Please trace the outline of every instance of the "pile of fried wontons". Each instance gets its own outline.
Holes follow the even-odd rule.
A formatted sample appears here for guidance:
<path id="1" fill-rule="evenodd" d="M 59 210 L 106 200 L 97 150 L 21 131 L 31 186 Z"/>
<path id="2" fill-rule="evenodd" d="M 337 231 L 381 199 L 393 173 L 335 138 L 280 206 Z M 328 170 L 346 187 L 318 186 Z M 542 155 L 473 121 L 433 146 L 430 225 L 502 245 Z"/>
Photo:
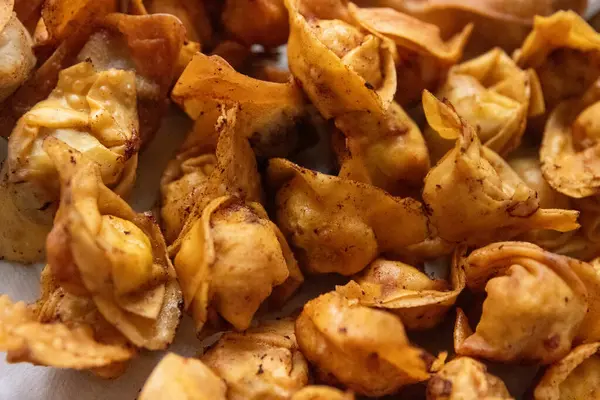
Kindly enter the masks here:
<path id="1" fill-rule="evenodd" d="M 29 305 L 0 295 L 0 347 L 9 361 L 88 371 L 105 378 L 118 378 L 139 353 L 170 346 L 184 312 L 192 317 L 199 340 L 220 332 L 220 338 L 196 359 L 166 354 L 141 391 L 139 399 L 243 399 L 340 400 L 391 395 L 410 399 L 497 400 L 519 398 L 543 400 L 600 398 L 600 34 L 581 17 L 587 0 L 278 0 L 0 0 L 0 135 L 8 139 L 8 155 L 2 166 L 0 184 L 0 258 L 27 264 L 44 261 L 39 301 Z M 180 107 L 195 123 L 160 178 L 160 198 L 155 210 L 139 214 L 126 202 L 136 180 L 139 156 L 154 136 L 171 102 Z M 500 364 L 533 366 L 535 376 L 525 396 L 492 373 Z M 296 294 L 330 282 L 329 290 L 279 319 L 264 317 L 299 304 Z M 287 68 L 277 58 L 286 49 Z"/>

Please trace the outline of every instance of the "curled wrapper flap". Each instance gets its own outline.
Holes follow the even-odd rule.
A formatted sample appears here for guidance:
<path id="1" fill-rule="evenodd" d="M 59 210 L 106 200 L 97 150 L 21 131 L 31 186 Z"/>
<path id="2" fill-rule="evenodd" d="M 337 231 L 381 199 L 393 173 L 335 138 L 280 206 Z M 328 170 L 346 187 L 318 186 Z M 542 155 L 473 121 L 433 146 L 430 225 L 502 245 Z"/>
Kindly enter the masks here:
<path id="1" fill-rule="evenodd" d="M 526 127 L 528 117 L 541 114 L 544 110 L 543 96 L 536 73 L 532 70 L 525 71 L 520 69 L 507 54 L 500 49 L 496 48 L 478 57 L 451 68 L 445 83 L 435 95 L 439 98 L 445 98 L 453 105 L 456 111 L 467 123 L 477 128 L 477 135 L 482 143 L 503 157 L 519 146 Z M 441 139 L 431 128 L 424 131 L 433 159 L 437 161 L 452 147 L 453 141 Z"/>
<path id="2" fill-rule="evenodd" d="M 289 32 L 289 27 L 287 11 L 283 0 L 226 0 L 222 16 L 222 22 L 227 32 L 246 45 L 259 44 L 268 48 L 286 44 Z"/>
<path id="3" fill-rule="evenodd" d="M 513 56 L 517 64 L 523 68 L 534 68 L 539 76 L 548 109 L 552 110 L 559 102 L 568 98 L 580 96 L 600 77 L 600 35 L 581 17 L 572 11 L 560 11 L 548 17 L 535 16 L 533 30 L 525 40 L 520 48 Z"/>
<path id="4" fill-rule="evenodd" d="M 377 259 L 345 286 L 340 286 L 335 289 L 349 299 L 357 299 L 361 305 L 387 310 L 399 316 L 407 329 L 429 329 L 437 325 L 456 301 L 457 297 L 465 287 L 465 279 L 464 274 L 459 264 L 461 253 L 457 251 L 453 259 L 451 273 L 451 288 L 444 280 L 433 280 L 424 273 L 409 265 L 401 262 L 382 259 Z"/>
<path id="5" fill-rule="evenodd" d="M 476 244 L 486 244 L 495 240 L 510 239 L 522 232 L 534 229 L 551 229 L 563 232 L 573 230 L 579 227 L 577 223 L 578 212 L 571 210 L 541 209 L 535 191 L 528 187 L 501 157 L 488 148 L 483 146 L 472 126 L 460 118 L 451 105 L 440 102 L 430 92 L 424 92 L 423 104 L 429 125 L 443 138 L 457 140 L 454 149 L 450 150 L 426 176 L 423 197 L 430 215 L 430 220 L 436 228 L 440 237 L 449 241 Z"/>
<path id="6" fill-rule="evenodd" d="M 455 331 L 455 349 L 457 354 L 504 362 L 536 362 L 542 364 L 549 364 L 567 355 L 588 311 L 588 289 L 576 271 L 581 261 L 547 252 L 535 245 L 524 242 L 500 242 L 473 251 L 462 263 L 466 276 L 467 286 L 473 291 L 487 293 L 481 318 L 473 334 L 464 315 L 459 308 Z"/>
<path id="7" fill-rule="evenodd" d="M 394 62 L 394 43 L 387 39 L 373 35 L 339 19 L 324 20 L 302 14 L 302 0 L 285 0 L 290 17 L 290 36 L 288 42 L 288 61 L 290 70 L 296 79 L 301 82 L 304 91 L 322 115 L 328 119 L 355 111 L 381 112 L 392 102 L 396 88 L 396 74 Z"/>
<path id="8" fill-rule="evenodd" d="M 404 386 L 429 379 L 429 372 L 435 359 L 425 351 L 411 345 L 406 337 L 402 323 L 398 318 L 388 313 L 359 305 L 356 300 L 350 300 L 334 290 L 306 303 L 302 312 L 296 322 L 296 335 L 300 348 L 309 361 L 315 366 L 320 379 L 333 384 L 340 383 L 359 394 L 375 397 L 393 393 Z"/>
<path id="9" fill-rule="evenodd" d="M 136 87 L 134 73 L 122 70 L 96 71 L 90 63 L 80 63 L 62 72 L 56 87 L 47 99 L 40 102 L 21 118 L 9 141 L 7 159 L 4 166 L 0 193 L 5 221 L 15 221 L 19 224 L 4 224 L 0 234 L 4 237 L 0 246 L 1 256 L 11 260 L 28 262 L 39 261 L 43 256 L 45 236 L 49 230 L 59 197 L 60 185 L 55 166 L 41 145 L 46 137 L 53 137 L 81 152 L 84 157 L 98 164 L 102 180 L 120 195 L 127 195 L 134 185 L 137 163 L 137 150 L 139 146 L 138 125 L 136 106 Z"/>
<path id="10" fill-rule="evenodd" d="M 269 164 L 268 173 L 270 184 L 277 192 L 275 200 L 277 223 L 293 248 L 302 268 L 311 273 L 322 273 L 335 272 L 348 276 L 356 273 L 362 270 L 382 252 L 399 252 L 407 246 L 423 241 L 428 235 L 427 220 L 421 203 L 411 198 L 397 198 L 373 186 L 328 175 L 305 169 L 283 159 L 272 159 Z"/>
<path id="11" fill-rule="evenodd" d="M 542 171 L 549 184 L 557 191 L 570 197 L 579 198 L 593 196 L 600 193 L 600 143 L 599 139 L 600 129 L 595 119 L 600 109 L 600 85 L 594 84 L 586 94 L 581 98 L 565 101 L 561 103 L 552 111 L 546 125 L 540 151 L 540 158 Z"/>
<path id="12" fill-rule="evenodd" d="M 591 343 L 576 347 L 565 357 L 548 367 L 535 389 L 533 396 L 534 400 L 545 400 L 578 399 L 593 398 L 600 386 L 600 354 L 597 353 L 600 349 L 600 343 Z"/>
<path id="13" fill-rule="evenodd" d="M 243 333 L 226 332 L 201 358 L 203 362 L 225 381 L 228 387 L 227 399 L 232 400 L 289 399 L 296 392 L 309 383 L 309 367 L 297 344 L 294 329 L 294 321 L 288 318 L 279 320 L 263 322 L 259 326 L 250 329 Z"/>
<path id="14" fill-rule="evenodd" d="M 469 357 L 459 357 L 445 364 L 429 381 L 427 385 L 427 400 L 511 400 L 513 399 L 501 379 L 487 372 L 487 369 L 485 365 Z"/>
<path id="15" fill-rule="evenodd" d="M 181 316 L 182 295 L 160 231 L 151 215 L 135 213 L 125 201 L 102 183 L 98 165 L 85 158 L 82 154 L 55 138 L 49 137 L 44 142 L 44 149 L 58 168 L 61 181 L 61 200 L 53 228 L 47 240 L 48 263 L 59 285 L 72 294 L 91 297 L 102 315 L 136 346 L 151 349 L 163 349 L 172 341 Z"/>
<path id="16" fill-rule="evenodd" d="M 134 354 L 132 350 L 122 346 L 103 344 L 95 341 L 90 329 L 82 326 L 70 327 L 62 323 L 46 323 L 38 322 L 35 316 L 25 303 L 21 302 L 14 303 L 4 294 L 0 299 L 0 350 L 7 352 L 7 361 L 11 363 L 24 362 L 60 368 L 81 369 L 83 370 L 104 367 L 113 363 L 129 360 Z"/>
<path id="17" fill-rule="evenodd" d="M 139 396 L 139 400 L 191 399 L 200 400 L 226 400 L 227 388 L 224 382 L 200 360 L 192 358 L 185 358 L 173 353 L 168 353 L 153 370 L 143 387 Z"/>
<path id="18" fill-rule="evenodd" d="M 423 89 L 435 90 L 443 81 L 449 68 L 460 60 L 465 46 L 473 28 L 472 24 L 466 25 L 462 31 L 446 41 L 443 40 L 438 27 L 419 20 L 413 17 L 390 8 L 360 8 L 351 3 L 349 9 L 352 16 L 358 23 L 369 31 L 390 39 L 396 44 L 396 68 L 399 79 L 395 97 L 398 102 L 403 105 L 419 99 Z"/>
<path id="19" fill-rule="evenodd" d="M 305 113 L 305 104 L 301 90 L 293 80 L 286 83 L 277 83 L 258 80 L 237 72 L 224 60 L 217 56 L 208 56 L 198 53 L 194 57 L 177 82 L 172 93 L 173 100 L 182 107 L 194 121 L 204 114 L 212 112 L 219 106 L 232 107 L 237 104 L 241 105 L 238 115 L 240 125 L 245 127 L 243 135 L 247 136 L 257 153 L 264 156 L 287 155 L 296 141 L 296 124 Z"/>
<path id="20" fill-rule="evenodd" d="M 297 392 L 292 396 L 291 400 L 353 400 L 355 399 L 354 395 L 350 392 L 344 392 L 335 388 L 326 386 L 316 385 L 309 385 Z"/>

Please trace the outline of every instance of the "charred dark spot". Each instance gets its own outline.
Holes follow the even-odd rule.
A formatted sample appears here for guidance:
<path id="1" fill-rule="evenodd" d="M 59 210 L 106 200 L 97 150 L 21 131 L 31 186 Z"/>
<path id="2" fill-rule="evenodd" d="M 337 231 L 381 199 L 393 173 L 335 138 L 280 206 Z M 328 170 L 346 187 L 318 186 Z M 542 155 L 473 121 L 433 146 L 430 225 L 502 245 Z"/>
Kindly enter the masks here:
<path id="1" fill-rule="evenodd" d="M 560 344 L 560 337 L 557 333 L 549 338 L 543 341 L 543 344 L 546 349 L 550 350 L 554 350 L 558 348 Z"/>
<path id="2" fill-rule="evenodd" d="M 375 89 L 373 85 L 368 82 L 365 82 L 364 86 L 368 89 L 370 90 L 374 90 Z"/>
<path id="3" fill-rule="evenodd" d="M 259 366 L 257 373 L 257 375 L 260 375 L 264 373 L 263 365 L 262 362 Z"/>
<path id="4" fill-rule="evenodd" d="M 345 327 L 340 327 L 339 329 L 338 327 L 338 332 L 341 334 L 346 334 L 347 332 L 347 328 Z"/>
<path id="5" fill-rule="evenodd" d="M 52 203 L 53 202 L 48 202 L 44 203 L 40 208 L 37 209 L 40 211 L 44 211 L 50 207 Z"/>

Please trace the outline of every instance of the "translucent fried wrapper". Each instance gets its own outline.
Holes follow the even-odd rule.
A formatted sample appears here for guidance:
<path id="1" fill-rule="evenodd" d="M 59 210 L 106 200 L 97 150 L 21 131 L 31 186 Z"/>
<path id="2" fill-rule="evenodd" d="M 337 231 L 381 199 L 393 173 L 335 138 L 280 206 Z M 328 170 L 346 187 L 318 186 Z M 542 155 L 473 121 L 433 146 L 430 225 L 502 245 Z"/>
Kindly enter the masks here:
<path id="1" fill-rule="evenodd" d="M 358 3 L 365 3 L 375 6 L 382 6 L 391 7 L 414 16 L 429 23 L 437 25 L 440 29 L 442 37 L 449 37 L 461 31 L 466 23 L 470 22 L 474 23 L 474 31 L 469 44 L 468 54 L 480 54 L 496 46 L 500 47 L 509 53 L 519 47 L 527 35 L 531 31 L 533 18 L 537 15 L 548 16 L 561 9 L 572 9 L 581 14 L 585 12 L 587 5 L 587 0 L 564 0 L 560 1 L 546 0 L 529 0 L 523 1 L 507 0 L 503 1 L 493 0 L 364 0 Z"/>
<path id="2" fill-rule="evenodd" d="M 36 58 L 32 50 L 33 42 L 31 37 L 26 28 L 13 11 L 14 0 L 3 0 L 0 4 L 0 39 L 2 44 L 0 48 L 0 90 L 0 103 L 8 97 L 28 78 L 36 63 Z"/>
<path id="3" fill-rule="evenodd" d="M 485 365 L 469 357 L 459 357 L 445 364 L 429 381 L 427 385 L 427 400 L 509 400 L 513 399 L 501 379 L 487 372 L 487 369 Z"/>
<path id="4" fill-rule="evenodd" d="M 83 62 L 63 71 L 56 87 L 47 99 L 39 103 L 21 118 L 8 143 L 8 155 L 4 166 L 0 192 L 4 221 L 15 222 L 2 225 L 0 252 L 3 257 L 13 261 L 32 262 L 42 260 L 45 237 L 50 229 L 59 198 L 60 185 L 55 166 L 42 145 L 46 137 L 53 137 L 81 152 L 84 157 L 97 163 L 99 167 L 102 181 L 120 195 L 126 195 L 131 189 L 135 180 L 139 142 L 136 103 L 136 88 L 135 77 L 132 72 L 120 70 L 97 71 L 89 62 Z"/>
<path id="5" fill-rule="evenodd" d="M 96 341 L 90 328 L 82 326 L 70 327 L 62 323 L 40 323 L 24 302 L 13 303 L 5 294 L 0 299 L 0 350 L 7 352 L 7 359 L 9 363 L 28 362 L 38 365 L 84 370 L 104 367 L 116 362 L 122 362 L 130 359 L 134 355 L 133 351 L 123 346 L 103 344 Z"/>
<path id="6" fill-rule="evenodd" d="M 390 252 L 400 252 L 407 246 L 423 241 L 428 235 L 427 219 L 421 203 L 411 198 L 402 198 L 394 197 L 373 186 L 320 173 L 303 168 L 283 159 L 272 159 L 269 165 L 268 174 L 271 187 L 277 191 L 275 198 L 276 222 L 292 246 L 302 268 L 310 273 L 327 273 L 334 272 L 348 276 L 360 272 L 381 253 Z"/>
<path id="7" fill-rule="evenodd" d="M 227 400 L 253 400 L 266 399 L 283 400 L 291 398 L 293 394 L 308 384 L 309 378 L 309 367 L 297 344 L 294 332 L 294 321 L 290 319 L 283 319 L 275 321 L 267 321 L 242 333 L 226 332 L 200 359 L 226 382 L 228 388 L 227 395 Z"/>
<path id="8" fill-rule="evenodd" d="M 474 128 L 457 114 L 450 103 L 442 103 L 426 91 L 423 96 L 423 104 L 429 125 L 443 137 L 457 140 L 454 149 L 450 150 L 426 176 L 423 197 L 432 222 L 441 238 L 453 242 L 465 242 L 471 244 L 485 244 L 498 240 L 510 239 L 523 232 L 533 229 L 550 229 L 562 232 L 574 230 L 579 226 L 577 222 L 578 212 L 573 210 L 547 209 L 540 208 L 536 192 L 527 186 L 502 158 L 492 150 L 482 145 Z"/>
<path id="9" fill-rule="evenodd" d="M 443 82 L 450 67 L 459 61 L 474 25 L 468 24 L 460 32 L 446 41 L 441 37 L 439 28 L 391 8 L 360 8 L 351 3 L 349 9 L 352 16 L 358 23 L 370 32 L 391 39 L 396 45 L 395 63 L 399 79 L 395 97 L 397 102 L 403 105 L 409 104 L 419 100 L 423 89 L 436 90 Z"/>
<path id="10" fill-rule="evenodd" d="M 243 130 L 239 129 L 238 110 L 234 108 L 223 113 L 217 124 L 218 139 L 215 164 L 210 175 L 196 193 L 191 193 L 189 197 L 192 209 L 178 239 L 171 247 L 176 270 L 183 289 L 186 310 L 190 310 L 199 333 L 207 322 L 219 326 L 218 315 L 239 330 L 247 329 L 260 305 L 268 298 L 277 302 L 284 302 L 303 283 L 303 277 L 283 235 L 275 224 L 270 221 L 264 208 L 260 203 L 262 196 L 260 180 L 253 152 Z M 163 215 L 170 210 L 163 208 Z"/>
<path id="11" fill-rule="evenodd" d="M 532 70 L 525 71 L 519 68 L 505 52 L 496 48 L 474 59 L 467 61 L 452 68 L 445 82 L 436 94 L 437 98 L 445 98 L 453 105 L 457 113 L 470 125 L 477 128 L 477 134 L 481 142 L 499 155 L 504 156 L 519 146 L 527 124 L 528 117 L 541 114 L 544 110 L 543 94 L 536 73 Z M 440 136 L 429 127 L 424 132 L 433 161 L 440 160 L 453 146 L 453 142 Z"/>
<path id="12" fill-rule="evenodd" d="M 458 296 L 465 287 L 465 281 L 464 274 L 460 267 L 460 254 L 458 250 L 453 258 L 451 269 L 451 283 L 444 280 L 432 279 L 415 267 L 398 261 L 393 261 L 380 258 L 376 260 L 345 286 L 338 286 L 336 290 L 349 299 L 357 299 L 361 305 L 386 310 L 398 315 L 407 329 L 420 330 L 433 328 L 441 322 L 447 312 L 454 304 Z"/>
<path id="13" fill-rule="evenodd" d="M 455 347 L 457 354 L 504 362 L 528 362 L 549 364 L 558 360 L 567 354 L 585 319 L 593 318 L 597 320 L 596 315 L 588 314 L 588 291 L 583 281 L 584 277 L 578 270 L 590 267 L 580 261 L 548 252 L 535 245 L 524 242 L 499 242 L 474 251 L 463 262 L 467 285 L 472 291 L 480 293 L 486 292 L 487 296 L 483 304 L 483 311 L 475 332 L 471 331 L 464 313 L 459 309 L 454 333 Z"/>
<path id="14" fill-rule="evenodd" d="M 600 354 L 597 353 L 600 349 L 600 343 L 591 343 L 575 347 L 567 356 L 548 367 L 540 381 L 536 386 L 533 397 L 536 400 L 548 400 L 591 399 L 597 396 L 600 385 Z"/>
<path id="15" fill-rule="evenodd" d="M 208 56 L 198 53 L 194 57 L 177 82 L 172 93 L 173 100 L 182 107 L 191 118 L 195 120 L 206 113 L 211 113 L 220 106 L 231 107 L 241 105 L 238 115 L 239 122 L 258 155 L 269 157 L 287 155 L 296 145 L 298 132 L 296 125 L 305 114 L 305 103 L 302 92 L 295 82 L 279 83 L 256 80 L 237 72 L 224 60 L 217 56 Z"/>
<path id="16" fill-rule="evenodd" d="M 331 387 L 318 385 L 311 385 L 305 387 L 297 392 L 292 396 L 291 400 L 353 400 L 355 399 L 354 395 L 350 392 L 345 392 Z"/>
<path id="17" fill-rule="evenodd" d="M 115 327 L 136 346 L 153 350 L 165 348 L 172 341 L 181 316 L 182 295 L 159 228 L 150 214 L 136 214 L 125 201 L 102 183 L 99 167 L 77 151 L 55 138 L 49 137 L 44 142 L 44 149 L 58 168 L 61 182 L 61 200 L 53 228 L 47 240 L 48 263 L 57 282 L 66 291 L 76 295 L 90 297 L 104 318 Z"/>
<path id="18" fill-rule="evenodd" d="M 159 363 L 154 369 L 144 385 L 139 396 L 139 400 L 160 400 L 177 399 L 200 400 L 227 400 L 227 388 L 225 384 L 214 372 L 198 359 L 190 358 L 185 358 L 173 353 L 168 353 Z"/>
<path id="19" fill-rule="evenodd" d="M 553 189 L 570 197 L 579 198 L 593 196 L 600 193 L 600 159 L 597 152 L 600 147 L 598 132 L 600 128 L 595 121 L 596 115 L 600 109 L 600 85 L 596 83 L 580 98 L 565 101 L 559 104 L 550 115 L 546 125 L 540 151 L 541 168 L 545 178 Z"/>
<path id="20" fill-rule="evenodd" d="M 548 110 L 552 110 L 558 103 L 569 98 L 581 96 L 600 76 L 600 35 L 581 17 L 572 11 L 560 11 L 548 17 L 535 16 L 533 30 L 524 41 L 521 47 L 513 56 L 517 64 L 522 68 L 534 68 L 539 76 Z"/>
<path id="21" fill-rule="evenodd" d="M 411 345 L 404 332 L 404 328 L 400 319 L 391 314 L 359 305 L 357 300 L 350 300 L 334 290 L 306 303 L 302 312 L 296 322 L 296 335 L 301 351 L 314 366 L 320 380 L 332 384 L 340 383 L 359 394 L 375 397 L 393 393 L 404 386 L 426 380 L 430 377 L 429 371 L 439 363 L 425 351 Z"/>
<path id="22" fill-rule="evenodd" d="M 266 47 L 276 47 L 285 44 L 287 40 L 289 32 L 288 15 L 283 0 L 226 0 L 224 9 L 222 15 L 222 21 L 226 31 L 242 43 L 249 46 L 253 44 L 259 44 Z"/>

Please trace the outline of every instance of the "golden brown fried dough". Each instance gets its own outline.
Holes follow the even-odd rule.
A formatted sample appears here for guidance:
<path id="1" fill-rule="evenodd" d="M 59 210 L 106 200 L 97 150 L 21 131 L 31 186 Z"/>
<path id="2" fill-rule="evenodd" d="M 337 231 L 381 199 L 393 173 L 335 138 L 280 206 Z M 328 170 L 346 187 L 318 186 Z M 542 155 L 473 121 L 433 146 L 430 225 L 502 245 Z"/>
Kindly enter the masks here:
<path id="1" fill-rule="evenodd" d="M 182 295 L 159 228 L 150 214 L 136 214 L 125 201 L 102 183 L 99 166 L 74 149 L 55 138 L 49 137 L 44 142 L 44 149 L 58 169 L 61 182 L 61 200 L 53 228 L 47 240 L 48 263 L 57 282 L 65 291 L 77 295 L 91 297 L 103 317 L 116 328 L 136 346 L 151 349 L 163 349 L 172 341 L 181 316 Z"/>
<path id="2" fill-rule="evenodd" d="M 352 16 L 358 23 L 370 32 L 389 38 L 396 44 L 395 59 L 398 78 L 398 85 L 395 97 L 397 102 L 403 105 L 409 104 L 419 100 L 423 89 L 436 90 L 443 82 L 450 67 L 458 62 L 462 56 L 463 50 L 468 40 L 473 27 L 472 24 L 466 25 L 462 31 L 445 42 L 440 35 L 439 27 L 429 24 L 390 8 L 360 8 L 351 3 L 349 9 Z"/>
<path id="3" fill-rule="evenodd" d="M 421 203 L 411 198 L 404 199 L 391 196 L 382 190 L 366 184 L 343 179 L 302 168 L 284 159 L 271 159 L 269 166 L 268 173 L 271 186 L 278 191 L 275 198 L 276 212 L 276 221 L 291 245 L 295 249 L 302 268 L 311 273 L 324 273 L 335 272 L 348 276 L 360 272 L 382 252 L 400 252 L 407 246 L 423 241 L 428 235 L 427 221 Z"/>
<path id="4" fill-rule="evenodd" d="M 459 308 L 455 331 L 455 349 L 457 354 L 504 362 L 534 362 L 542 364 L 550 364 L 565 356 L 570 349 L 573 341 L 579 331 L 588 310 L 588 290 L 576 270 L 590 267 L 577 260 L 547 252 L 535 245 L 523 242 L 502 242 L 490 245 L 472 252 L 463 262 L 467 285 L 473 292 L 488 293 L 483 305 L 483 312 L 474 334 L 470 329 L 466 317 Z"/>
<path id="5" fill-rule="evenodd" d="M 224 382 L 209 368 L 199 360 L 191 358 L 184 358 L 173 353 L 168 353 L 159 363 L 148 378 L 139 396 L 139 400 L 167 400 L 174 399 L 201 400 L 226 400 L 227 388 Z"/>
<path id="6" fill-rule="evenodd" d="M 290 318 L 281 320 L 265 322 L 255 328 L 250 329 L 244 333 L 226 332 L 215 345 L 202 356 L 201 360 L 226 382 L 228 389 L 227 400 L 283 400 L 291 398 L 293 394 L 308 384 L 309 376 L 308 364 L 299 349 L 294 332 L 294 322 Z"/>
<path id="7" fill-rule="evenodd" d="M 451 287 L 447 281 L 428 278 L 426 274 L 411 266 L 402 262 L 383 259 L 377 259 L 345 286 L 337 287 L 337 291 L 346 297 L 352 299 L 357 299 L 361 305 L 386 310 L 398 315 L 407 329 L 423 330 L 432 328 L 440 322 L 448 311 L 455 303 L 458 296 L 465 287 L 465 278 L 459 264 L 460 258 L 458 251 L 452 263 Z"/>
<path id="8" fill-rule="evenodd" d="M 469 357 L 459 357 L 444 365 L 429 381 L 427 385 L 427 400 L 513 400 L 504 383 L 497 377 L 488 373 L 485 365 Z"/>
<path id="9" fill-rule="evenodd" d="M 533 398 L 536 400 L 557 400 L 594 399 L 598 397 L 600 388 L 600 358 L 598 351 L 600 348 L 600 343 L 591 343 L 576 347 L 565 357 L 548 368 L 535 389 Z"/>
<path id="10" fill-rule="evenodd" d="M 404 386 L 429 379 L 430 362 L 434 358 L 423 350 L 411 345 L 404 332 L 404 328 L 400 320 L 391 314 L 359 305 L 356 300 L 350 300 L 336 292 L 330 292 L 306 303 L 302 312 L 296 322 L 296 335 L 301 351 L 314 366 L 321 380 L 332 383 L 340 383 L 359 394 L 375 397 L 393 393 Z"/>
<path id="11" fill-rule="evenodd" d="M 490 149 L 482 145 L 474 128 L 460 117 L 449 103 L 445 104 L 441 102 L 428 92 L 424 92 L 423 103 L 429 125 L 443 137 L 449 139 L 456 139 L 455 147 L 446 154 L 429 172 L 425 180 L 423 195 L 432 222 L 441 238 L 453 242 L 465 242 L 471 244 L 484 244 L 499 240 L 512 238 L 520 233 L 533 229 L 550 229 L 562 232 L 574 230 L 578 227 L 577 220 L 578 212 L 570 210 L 548 209 L 541 209 L 535 191 L 527 186 L 501 157 Z"/>
<path id="12" fill-rule="evenodd" d="M 48 323 L 38 322 L 35 316 L 23 302 L 14 303 L 4 294 L 0 299 L 0 350 L 7 352 L 7 359 L 8 363 L 29 362 L 40 365 L 83 370 L 105 367 L 117 362 L 127 361 L 133 356 L 134 352 L 124 346 L 103 344 L 96 341 L 89 326 L 81 326 L 69 327 L 62 323 Z"/>
<path id="13" fill-rule="evenodd" d="M 15 222 L 3 224 L 2 256 L 9 260 L 30 262 L 42 260 L 45 237 L 50 228 L 59 197 L 59 182 L 54 165 L 42 145 L 46 137 L 54 137 L 81 152 L 83 156 L 98 163 L 103 182 L 121 195 L 126 195 L 133 186 L 137 164 L 137 149 L 139 145 L 135 77 L 132 72 L 120 70 L 96 71 L 91 63 L 83 62 L 62 72 L 57 86 L 47 99 L 39 103 L 21 118 L 9 141 L 8 156 L 4 167 L 0 194 L 3 205 L 2 211 L 4 220 Z"/>
<path id="14" fill-rule="evenodd" d="M 496 48 L 474 59 L 467 61 L 452 68 L 444 84 L 436 94 L 437 98 L 445 98 L 453 105 L 457 113 L 468 123 L 477 129 L 477 135 L 482 143 L 503 157 L 519 146 L 529 117 L 541 114 L 544 110 L 543 96 L 537 76 L 533 70 L 524 71 L 519 68 L 505 52 Z M 453 146 L 453 141 L 442 138 L 430 128 L 424 132 L 433 161 L 440 160 Z"/>
<path id="15" fill-rule="evenodd" d="M 548 17 L 535 16 L 533 30 L 524 41 L 521 47 L 514 55 L 515 62 L 522 68 L 533 68 L 539 76 L 546 104 L 548 110 L 553 110 L 558 103 L 567 99 L 580 96 L 600 77 L 600 35 L 582 18 L 573 11 L 560 11 Z"/>
<path id="16" fill-rule="evenodd" d="M 241 106 L 238 115 L 239 124 L 244 127 L 245 136 L 249 139 L 257 154 L 268 157 L 286 155 L 295 147 L 297 138 L 296 124 L 305 112 L 305 103 L 302 92 L 295 82 L 277 83 L 257 80 L 237 72 L 225 61 L 221 57 L 196 54 L 178 81 L 172 93 L 173 100 L 182 107 L 191 118 L 196 120 L 205 113 L 213 113 L 221 106 L 228 107 Z"/>
<path id="17" fill-rule="evenodd" d="M 222 21 L 226 31 L 232 35 L 241 42 L 249 46 L 253 44 L 259 44 L 266 47 L 276 47 L 285 44 L 287 40 L 289 32 L 288 16 L 283 0 L 226 0 L 222 16 Z"/>
<path id="18" fill-rule="evenodd" d="M 340 390 L 330 387 L 326 386 L 315 385 L 311 385 L 304 388 L 297 392 L 292 396 L 291 400 L 353 400 L 355 399 L 354 395 L 350 392 L 344 392 Z"/>

